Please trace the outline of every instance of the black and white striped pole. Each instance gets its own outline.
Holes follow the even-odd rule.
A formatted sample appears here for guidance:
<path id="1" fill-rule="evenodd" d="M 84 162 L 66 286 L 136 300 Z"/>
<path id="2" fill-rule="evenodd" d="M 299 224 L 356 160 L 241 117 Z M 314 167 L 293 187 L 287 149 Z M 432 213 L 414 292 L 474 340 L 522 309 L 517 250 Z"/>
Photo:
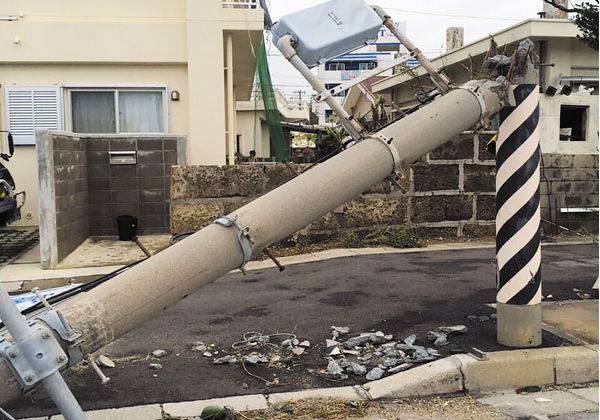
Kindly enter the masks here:
<path id="1" fill-rule="evenodd" d="M 500 344 L 513 347 L 532 347 L 541 345 L 542 340 L 541 317 L 541 258 L 540 235 L 540 160 L 539 111 L 539 88 L 536 82 L 522 83 L 511 86 L 511 102 L 514 106 L 505 107 L 500 113 L 500 123 L 497 142 L 496 162 L 496 206 L 497 210 L 496 227 L 497 279 L 497 339 Z"/>

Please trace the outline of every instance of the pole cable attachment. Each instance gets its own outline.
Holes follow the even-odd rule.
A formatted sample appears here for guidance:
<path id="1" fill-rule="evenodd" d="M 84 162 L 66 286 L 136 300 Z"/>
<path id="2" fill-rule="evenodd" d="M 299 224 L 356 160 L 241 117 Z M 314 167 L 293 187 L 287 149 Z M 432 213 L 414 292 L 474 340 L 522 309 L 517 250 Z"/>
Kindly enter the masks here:
<path id="1" fill-rule="evenodd" d="M 231 218 L 227 217 L 222 217 L 216 220 L 214 223 L 221 226 L 228 228 L 232 227 L 236 229 L 238 233 L 238 241 L 242 250 L 243 256 L 243 260 L 238 268 L 245 276 L 247 273 L 244 267 L 251 258 L 252 254 L 253 241 L 251 239 L 249 233 L 249 227 L 244 227 L 240 226 L 237 222 L 237 215 Z"/>

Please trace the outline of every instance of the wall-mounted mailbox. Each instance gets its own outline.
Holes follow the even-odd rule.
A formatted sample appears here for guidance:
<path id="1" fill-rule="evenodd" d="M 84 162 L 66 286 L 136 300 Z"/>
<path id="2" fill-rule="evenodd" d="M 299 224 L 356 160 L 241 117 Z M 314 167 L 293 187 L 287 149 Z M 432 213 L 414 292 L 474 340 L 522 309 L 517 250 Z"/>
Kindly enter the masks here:
<path id="1" fill-rule="evenodd" d="M 137 162 L 137 158 L 136 151 L 109 151 L 110 159 L 110 165 L 135 165 Z"/>

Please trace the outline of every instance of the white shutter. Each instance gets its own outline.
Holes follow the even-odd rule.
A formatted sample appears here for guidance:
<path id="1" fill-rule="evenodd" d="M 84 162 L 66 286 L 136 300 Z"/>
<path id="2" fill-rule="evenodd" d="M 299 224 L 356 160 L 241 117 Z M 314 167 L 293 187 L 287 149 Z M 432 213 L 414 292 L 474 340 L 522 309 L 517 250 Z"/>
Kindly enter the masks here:
<path id="1" fill-rule="evenodd" d="M 60 87 L 51 86 L 51 87 L 6 86 L 6 102 L 8 129 L 13 135 L 15 144 L 20 145 L 31 145 L 35 144 L 35 129 L 63 130 L 61 91 Z"/>

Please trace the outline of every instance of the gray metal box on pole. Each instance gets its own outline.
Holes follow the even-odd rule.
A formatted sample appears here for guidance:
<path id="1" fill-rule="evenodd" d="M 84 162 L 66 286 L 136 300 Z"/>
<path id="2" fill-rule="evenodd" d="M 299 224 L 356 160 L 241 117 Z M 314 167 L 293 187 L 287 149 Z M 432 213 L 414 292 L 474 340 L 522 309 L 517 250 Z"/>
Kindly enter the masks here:
<path id="1" fill-rule="evenodd" d="M 297 43 L 296 48 L 297 54 L 309 68 L 314 67 L 336 57 L 343 55 L 360 47 L 374 43 L 377 39 L 382 23 L 380 17 L 362 0 L 334 0 L 282 17 L 272 28 L 275 45 L 284 35 L 291 35 Z"/>

